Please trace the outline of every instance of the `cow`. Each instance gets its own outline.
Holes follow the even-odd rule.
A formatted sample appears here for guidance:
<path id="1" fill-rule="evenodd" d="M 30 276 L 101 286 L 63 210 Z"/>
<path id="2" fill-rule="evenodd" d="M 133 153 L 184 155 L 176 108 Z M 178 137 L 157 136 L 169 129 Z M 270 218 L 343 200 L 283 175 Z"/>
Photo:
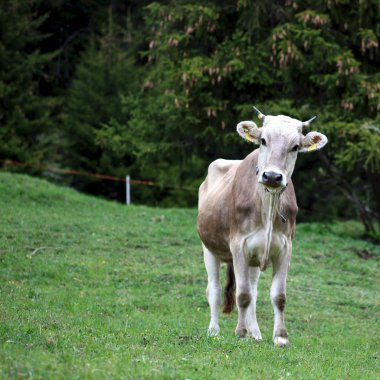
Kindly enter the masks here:
<path id="1" fill-rule="evenodd" d="M 326 136 L 318 132 L 310 132 L 304 135 L 303 128 L 308 127 L 315 117 L 305 122 L 284 115 L 266 116 L 254 107 L 252 107 L 263 124 L 260 129 L 253 121 L 243 121 L 237 124 L 237 132 L 243 139 L 260 146 L 242 160 L 230 160 L 218 159 L 209 165 L 207 176 L 199 189 L 197 228 L 202 243 L 204 259 L 208 280 L 206 292 L 211 316 L 208 332 L 209 336 L 217 336 L 220 332 L 219 321 L 219 309 L 221 302 L 221 289 L 219 279 L 219 270 L 222 262 L 227 263 L 227 282 L 224 292 L 224 313 L 230 313 L 236 300 L 238 318 L 235 334 L 239 337 L 250 337 L 259 342 L 262 338 L 256 316 L 257 285 L 261 273 L 272 263 L 273 275 L 270 296 L 274 312 L 273 344 L 284 348 L 289 342 L 284 316 L 286 297 L 286 281 L 292 253 L 292 241 L 294 237 L 296 217 L 298 210 L 294 188 L 291 179 L 298 153 L 312 152 L 322 148 L 328 141 Z"/>

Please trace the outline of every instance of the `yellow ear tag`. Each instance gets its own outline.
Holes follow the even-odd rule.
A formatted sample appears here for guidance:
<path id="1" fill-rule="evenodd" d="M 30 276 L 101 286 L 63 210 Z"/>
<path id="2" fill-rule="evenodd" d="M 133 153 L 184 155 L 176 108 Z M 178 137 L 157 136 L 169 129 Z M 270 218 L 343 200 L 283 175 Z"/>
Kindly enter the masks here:
<path id="1" fill-rule="evenodd" d="M 308 152 L 313 151 L 317 149 L 317 144 L 314 144 L 310 146 L 307 150 Z"/>
<path id="2" fill-rule="evenodd" d="M 247 132 L 246 131 L 245 138 L 245 139 L 252 142 L 253 140 L 252 136 Z"/>

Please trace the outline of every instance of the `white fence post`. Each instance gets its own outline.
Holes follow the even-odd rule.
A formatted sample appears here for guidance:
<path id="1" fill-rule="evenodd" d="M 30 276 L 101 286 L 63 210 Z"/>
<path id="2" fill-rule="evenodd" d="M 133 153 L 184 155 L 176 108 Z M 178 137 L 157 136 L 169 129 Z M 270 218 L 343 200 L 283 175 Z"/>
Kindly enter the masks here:
<path id="1" fill-rule="evenodd" d="M 131 200 L 130 187 L 130 176 L 128 176 L 130 175 L 126 176 L 126 204 L 129 205 L 130 205 Z"/>

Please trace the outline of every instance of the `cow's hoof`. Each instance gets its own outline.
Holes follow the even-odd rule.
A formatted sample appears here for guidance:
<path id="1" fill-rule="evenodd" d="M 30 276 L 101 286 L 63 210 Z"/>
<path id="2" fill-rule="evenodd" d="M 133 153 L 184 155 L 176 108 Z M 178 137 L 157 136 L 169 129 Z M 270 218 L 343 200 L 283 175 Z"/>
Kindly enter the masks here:
<path id="1" fill-rule="evenodd" d="M 261 333 L 253 332 L 255 333 L 251 333 L 248 335 L 256 341 L 256 342 L 260 342 L 262 339 Z"/>
<path id="2" fill-rule="evenodd" d="M 235 333 L 236 337 L 241 338 L 245 338 L 247 335 L 247 329 L 245 328 L 237 328 L 235 331 Z"/>
<path id="3" fill-rule="evenodd" d="M 262 340 L 261 332 L 260 331 L 258 327 L 256 328 L 249 329 L 251 328 L 249 328 L 247 332 L 247 336 L 253 339 L 258 342 Z"/>
<path id="4" fill-rule="evenodd" d="M 274 339 L 274 344 L 276 347 L 280 347 L 282 348 L 287 346 L 288 344 L 289 346 L 289 342 L 288 338 L 283 337 L 279 336 L 276 336 Z"/>
<path id="5" fill-rule="evenodd" d="M 220 327 L 217 325 L 211 325 L 211 323 L 208 329 L 208 334 L 206 334 L 210 337 L 220 336 L 219 335 L 220 331 Z"/>

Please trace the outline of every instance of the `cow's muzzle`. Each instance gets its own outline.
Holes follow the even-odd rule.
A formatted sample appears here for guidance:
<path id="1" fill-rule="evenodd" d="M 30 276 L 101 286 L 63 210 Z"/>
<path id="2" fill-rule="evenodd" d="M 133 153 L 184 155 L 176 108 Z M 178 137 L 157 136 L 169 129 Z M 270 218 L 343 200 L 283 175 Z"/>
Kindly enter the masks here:
<path id="1" fill-rule="evenodd" d="M 280 190 L 285 187 L 286 187 L 286 180 L 284 175 L 280 172 L 278 172 L 270 170 L 267 170 L 262 172 L 261 176 L 259 178 L 259 182 L 265 186 L 266 188 L 276 190 Z"/>

